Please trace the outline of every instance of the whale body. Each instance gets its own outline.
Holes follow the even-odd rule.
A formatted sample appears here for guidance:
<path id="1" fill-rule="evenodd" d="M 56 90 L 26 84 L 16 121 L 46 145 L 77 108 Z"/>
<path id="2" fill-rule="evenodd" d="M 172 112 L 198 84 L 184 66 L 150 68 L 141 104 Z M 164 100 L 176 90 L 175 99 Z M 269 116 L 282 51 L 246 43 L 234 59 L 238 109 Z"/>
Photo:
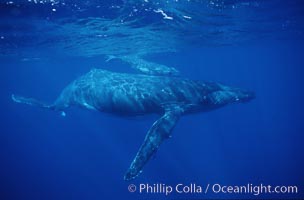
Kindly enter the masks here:
<path id="1" fill-rule="evenodd" d="M 79 106 L 87 109 L 116 114 L 122 116 L 127 115 L 132 116 L 156 113 L 161 117 L 153 123 L 136 155 L 126 173 L 124 177 L 125 180 L 133 179 L 141 173 L 144 166 L 156 152 L 163 141 L 171 136 L 171 132 L 179 119 L 182 115 L 198 112 L 204 112 L 219 108 L 228 104 L 238 102 L 247 102 L 255 97 L 253 92 L 248 91 L 226 86 L 215 82 L 203 82 L 175 77 L 155 76 L 150 75 L 134 74 L 112 72 L 100 69 L 92 69 L 91 71 L 70 83 L 61 93 L 53 104 L 45 104 L 35 99 L 12 95 L 12 99 L 18 103 L 22 103 L 40 107 L 52 110 L 64 112 L 69 106 Z"/>

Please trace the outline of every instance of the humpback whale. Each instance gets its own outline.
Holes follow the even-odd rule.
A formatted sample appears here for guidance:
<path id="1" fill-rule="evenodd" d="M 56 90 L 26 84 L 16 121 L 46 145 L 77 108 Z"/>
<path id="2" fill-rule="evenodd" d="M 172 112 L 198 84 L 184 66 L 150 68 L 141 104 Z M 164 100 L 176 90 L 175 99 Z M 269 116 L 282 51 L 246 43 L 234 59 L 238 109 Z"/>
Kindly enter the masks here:
<path id="1" fill-rule="evenodd" d="M 141 57 L 140 55 L 116 56 L 112 55 L 108 55 L 106 61 L 107 62 L 108 62 L 114 59 L 119 59 L 123 61 L 124 62 L 128 63 L 131 67 L 132 68 L 143 74 L 151 75 L 168 76 L 179 76 L 180 72 L 176 69 L 173 67 L 171 67 L 164 65 L 152 62 L 150 62 L 142 58 Z"/>
<path id="2" fill-rule="evenodd" d="M 247 91 L 213 82 L 203 82 L 175 77 L 158 76 L 139 74 L 118 73 L 99 69 L 92 69 L 91 71 L 75 80 L 65 87 L 54 103 L 50 104 L 46 104 L 34 99 L 15 95 L 12 95 L 12 100 L 18 103 L 22 103 L 56 111 L 64 112 L 69 106 L 79 106 L 87 109 L 123 115 L 141 115 L 155 113 L 161 116 L 153 124 L 147 133 L 143 143 L 139 149 L 124 177 L 125 180 L 133 179 L 141 173 L 144 166 L 156 152 L 163 141 L 171 136 L 171 132 L 181 116 L 187 114 L 198 112 L 204 112 L 219 108 L 230 103 L 241 102 L 247 102 L 253 99 L 255 96 L 253 92 Z"/>

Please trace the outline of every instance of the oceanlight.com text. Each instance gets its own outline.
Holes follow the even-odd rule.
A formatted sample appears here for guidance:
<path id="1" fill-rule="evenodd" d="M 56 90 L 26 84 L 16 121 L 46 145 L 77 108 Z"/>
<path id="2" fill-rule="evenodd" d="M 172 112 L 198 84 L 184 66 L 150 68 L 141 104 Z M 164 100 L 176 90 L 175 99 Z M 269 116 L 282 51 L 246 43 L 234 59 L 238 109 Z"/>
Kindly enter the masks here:
<path id="1" fill-rule="evenodd" d="M 218 194 L 250 194 L 256 196 L 263 194 L 299 194 L 298 187 L 294 185 L 284 186 L 285 185 L 278 186 L 274 186 L 267 184 L 252 184 L 250 183 L 242 185 L 226 185 L 217 183 L 213 184 L 205 184 L 191 183 L 187 184 L 179 183 L 174 185 L 170 185 L 162 183 L 156 183 L 152 184 L 148 183 L 142 183 L 138 185 L 130 184 L 128 187 L 129 192 L 137 192 L 141 194 L 160 194 L 169 195 L 173 193 L 182 194 L 211 194 L 209 193 Z"/>
<path id="2" fill-rule="evenodd" d="M 240 194 L 252 194 L 256 196 L 262 194 L 297 194 L 298 192 L 298 187 L 296 186 L 278 186 L 266 185 L 262 184 L 258 185 L 249 184 L 245 185 L 238 185 L 230 186 L 217 184 L 213 184 L 212 187 L 212 192 L 215 193 L 221 193 Z"/>

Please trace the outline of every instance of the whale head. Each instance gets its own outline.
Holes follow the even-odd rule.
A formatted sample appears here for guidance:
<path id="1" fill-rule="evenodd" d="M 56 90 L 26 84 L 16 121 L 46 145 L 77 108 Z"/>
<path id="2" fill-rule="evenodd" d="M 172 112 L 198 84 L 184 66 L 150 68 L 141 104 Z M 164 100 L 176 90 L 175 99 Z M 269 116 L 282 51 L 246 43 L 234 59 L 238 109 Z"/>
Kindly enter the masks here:
<path id="1" fill-rule="evenodd" d="M 245 103 L 250 101 L 254 99 L 255 97 L 255 93 L 251 91 L 247 90 L 244 90 L 236 88 L 233 88 L 227 91 L 231 96 L 230 102 L 229 103 L 239 102 L 241 103 Z"/>
<path id="2" fill-rule="evenodd" d="M 243 103 L 248 102 L 254 99 L 255 97 L 255 93 L 251 91 L 239 89 L 240 88 L 233 88 L 225 86 L 218 90 L 212 92 L 205 98 L 209 105 L 219 106 L 223 106 L 227 104 L 234 103 Z"/>

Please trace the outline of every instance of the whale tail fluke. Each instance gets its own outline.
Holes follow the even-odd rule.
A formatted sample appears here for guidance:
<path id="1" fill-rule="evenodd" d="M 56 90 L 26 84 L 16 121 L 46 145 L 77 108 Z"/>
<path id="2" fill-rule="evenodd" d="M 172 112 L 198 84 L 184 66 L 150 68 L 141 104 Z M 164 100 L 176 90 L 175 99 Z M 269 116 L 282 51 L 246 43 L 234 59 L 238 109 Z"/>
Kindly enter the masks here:
<path id="1" fill-rule="evenodd" d="M 41 102 L 37 100 L 32 98 L 28 98 L 12 94 L 12 96 L 11 97 L 14 102 L 19 103 L 25 104 L 33 106 L 38 106 L 36 107 L 44 108 L 52 110 L 55 110 L 55 106 L 53 105 L 49 105 Z"/>

